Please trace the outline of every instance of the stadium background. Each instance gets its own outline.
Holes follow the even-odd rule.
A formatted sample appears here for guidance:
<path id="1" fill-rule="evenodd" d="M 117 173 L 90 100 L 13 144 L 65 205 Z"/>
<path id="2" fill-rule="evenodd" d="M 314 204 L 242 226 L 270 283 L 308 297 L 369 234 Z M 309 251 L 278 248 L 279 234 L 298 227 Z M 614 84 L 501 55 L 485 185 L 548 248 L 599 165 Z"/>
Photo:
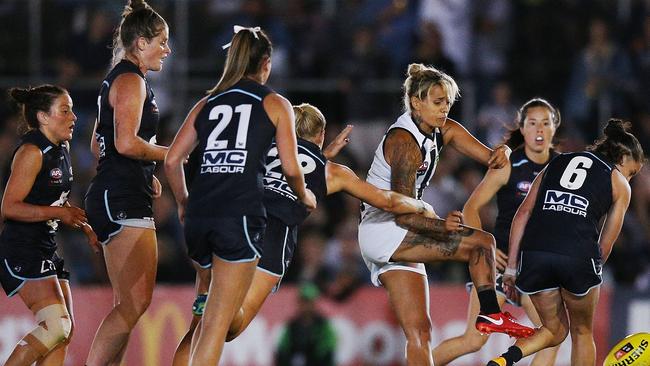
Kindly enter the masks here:
<path id="1" fill-rule="evenodd" d="M 151 0 L 150 4 L 169 22 L 172 53 L 162 72 L 149 74 L 162 116 L 158 141 L 168 145 L 191 104 L 217 81 L 226 54 L 221 48 L 231 37 L 233 24 L 263 27 L 274 41 L 273 73 L 269 84 L 295 103 L 308 102 L 321 108 L 329 121 L 327 132 L 331 139 L 346 123 L 355 125 L 350 146 L 334 160 L 348 164 L 364 178 L 375 148 L 386 127 L 400 114 L 401 86 L 408 62 L 429 63 L 450 73 L 460 84 L 462 97 L 450 113 L 487 145 L 498 143 L 520 104 L 534 96 L 543 96 L 561 109 L 563 118 L 558 141 L 560 151 L 578 150 L 593 140 L 610 115 L 632 120 L 645 150 L 650 152 L 650 1 L 644 0 L 261 0 Z M 124 1 L 58 0 L 0 0 L 0 88 L 4 97 L 0 107 L 0 181 L 5 181 L 16 140 L 17 110 L 4 99 L 7 87 L 57 83 L 70 89 L 78 116 L 73 143 L 75 179 L 71 202 L 80 205 L 96 164 L 88 148 L 99 86 L 110 62 L 112 29 L 117 25 Z M 404 341 L 388 308 L 385 293 L 369 287 L 368 274 L 360 257 L 355 237 L 359 202 L 339 194 L 326 199 L 303 227 L 297 255 L 279 293 L 273 296 L 260 317 L 226 355 L 226 365 L 270 365 L 278 330 L 295 309 L 294 285 L 303 281 L 315 282 L 323 292 L 318 305 L 334 320 L 339 337 L 338 358 L 340 365 L 399 364 Z M 605 269 L 605 289 L 598 313 L 599 358 L 626 333 L 650 330 L 650 171 L 646 167 L 633 182 L 633 199 L 621 236 Z M 152 308 L 142 321 L 126 365 L 165 365 L 189 318 L 193 273 L 184 253 L 182 233 L 168 188 L 154 206 L 159 240 L 158 286 Z M 100 318 L 111 299 L 102 259 L 87 248 L 80 234 L 64 230 L 57 239 L 72 276 L 77 326 L 84 329 L 73 337 L 70 365 L 81 364 Z M 435 337 L 438 341 L 464 329 L 466 266 L 447 263 L 428 266 Z M 440 215 L 461 207 L 485 170 L 448 149 L 444 153 L 425 197 Z M 0 297 L 0 362 L 6 358 L 20 336 L 34 323 L 19 299 Z M 494 336 L 485 352 L 458 361 L 457 365 L 479 365 L 509 342 L 507 337 Z M 482 214 L 487 230 L 494 221 L 495 209 L 493 205 Z M 557 365 L 568 365 L 568 347 L 564 347 Z"/>

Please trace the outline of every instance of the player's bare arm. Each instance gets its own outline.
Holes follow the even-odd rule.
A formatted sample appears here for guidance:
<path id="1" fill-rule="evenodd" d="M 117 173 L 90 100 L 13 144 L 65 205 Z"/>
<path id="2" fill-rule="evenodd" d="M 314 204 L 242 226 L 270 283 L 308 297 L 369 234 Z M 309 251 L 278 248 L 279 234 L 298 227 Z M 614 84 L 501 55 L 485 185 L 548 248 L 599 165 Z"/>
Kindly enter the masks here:
<path id="1" fill-rule="evenodd" d="M 614 244 L 620 233 L 623 224 L 625 213 L 629 205 L 631 198 L 631 189 L 629 184 L 625 177 L 618 170 L 614 169 L 612 173 L 612 193 L 613 199 L 612 204 L 607 214 L 603 228 L 599 240 L 599 244 L 601 248 L 603 263 L 607 260 L 612 250 Z"/>
<path id="2" fill-rule="evenodd" d="M 343 191 L 358 199 L 382 210 L 398 214 L 404 214 L 415 213 L 427 217 L 438 218 L 433 209 L 428 203 L 392 191 L 380 189 L 362 180 L 349 168 L 343 165 L 331 162 L 327 162 L 326 169 L 327 195 Z"/>
<path id="3" fill-rule="evenodd" d="M 429 219 L 416 214 L 397 215 L 395 223 L 409 230 L 404 242 L 413 245 L 421 245 L 436 248 L 445 256 L 453 256 L 458 250 L 462 237 L 472 235 L 473 229 L 460 226 L 461 222 L 460 216 L 455 220 Z M 385 141 L 384 152 L 387 161 L 391 166 L 391 190 L 410 197 L 414 197 L 415 181 L 418 167 L 422 164 L 422 156 L 420 150 L 412 136 L 406 130 L 396 129 L 389 133 Z"/>
<path id="4" fill-rule="evenodd" d="M 164 160 L 167 147 L 162 146 L 147 142 L 136 134 L 139 129 L 142 116 L 142 107 L 146 97 L 146 89 L 144 81 L 141 77 L 133 73 L 125 73 L 116 78 L 109 93 L 109 102 L 114 109 L 115 121 L 114 131 L 115 135 L 115 147 L 120 154 L 134 159 L 150 161 L 160 161 Z"/>
<path id="5" fill-rule="evenodd" d="M 464 155 L 469 157 L 491 168 L 503 168 L 508 162 L 511 151 L 509 147 L 505 145 L 500 145 L 494 149 L 490 149 L 472 135 L 459 123 L 449 118 L 442 129 L 443 139 L 444 143 L 453 147 Z"/>

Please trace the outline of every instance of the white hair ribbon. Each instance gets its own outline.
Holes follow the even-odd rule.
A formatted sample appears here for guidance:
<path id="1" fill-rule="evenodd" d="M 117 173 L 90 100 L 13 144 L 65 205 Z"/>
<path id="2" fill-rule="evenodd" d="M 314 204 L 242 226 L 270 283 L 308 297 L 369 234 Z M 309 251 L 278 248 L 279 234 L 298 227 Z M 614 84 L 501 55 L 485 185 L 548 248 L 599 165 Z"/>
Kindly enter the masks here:
<path id="1" fill-rule="evenodd" d="M 254 27 L 245 27 L 237 25 L 234 25 L 233 30 L 235 34 L 239 33 L 240 31 L 245 30 L 249 31 L 253 34 L 256 39 L 259 39 L 258 34 L 261 30 L 260 26 Z M 222 49 L 226 49 L 231 46 L 232 41 L 222 46 Z"/>

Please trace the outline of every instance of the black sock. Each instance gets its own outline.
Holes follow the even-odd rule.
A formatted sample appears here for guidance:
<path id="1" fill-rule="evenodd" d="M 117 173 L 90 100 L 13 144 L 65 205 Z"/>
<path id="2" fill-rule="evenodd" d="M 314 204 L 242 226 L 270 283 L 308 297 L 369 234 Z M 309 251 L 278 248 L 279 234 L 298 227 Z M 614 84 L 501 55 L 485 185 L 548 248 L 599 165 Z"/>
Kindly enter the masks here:
<path id="1" fill-rule="evenodd" d="M 502 354 L 502 357 L 505 358 L 509 365 L 511 365 L 516 362 L 517 362 L 522 359 L 523 355 L 521 350 L 519 347 L 512 345 L 514 346 L 509 347 L 508 351 L 506 353 Z"/>
<path id="2" fill-rule="evenodd" d="M 480 304 L 480 312 L 484 314 L 491 314 L 500 312 L 500 308 L 498 303 L 495 289 L 491 288 L 490 289 L 482 290 L 477 292 Z"/>

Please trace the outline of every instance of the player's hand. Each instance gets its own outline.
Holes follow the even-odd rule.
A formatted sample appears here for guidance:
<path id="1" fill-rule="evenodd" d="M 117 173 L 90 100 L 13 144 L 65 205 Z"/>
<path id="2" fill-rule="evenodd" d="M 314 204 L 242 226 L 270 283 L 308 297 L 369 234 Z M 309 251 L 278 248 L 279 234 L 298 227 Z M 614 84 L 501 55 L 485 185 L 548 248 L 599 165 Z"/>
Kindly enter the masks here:
<path id="1" fill-rule="evenodd" d="M 496 147 L 492 152 L 488 161 L 488 167 L 492 169 L 498 169 L 503 167 L 509 162 L 509 158 L 511 153 L 511 149 L 507 145 L 503 144 Z"/>
<path id="2" fill-rule="evenodd" d="M 59 214 L 57 218 L 64 224 L 74 228 L 80 228 L 83 224 L 87 222 L 87 218 L 84 210 L 78 207 L 70 206 L 59 207 Z"/>
<path id="3" fill-rule="evenodd" d="M 496 251 L 496 268 L 498 272 L 503 272 L 507 266 L 508 257 L 504 252 L 497 248 Z"/>
<path id="4" fill-rule="evenodd" d="M 160 182 L 156 176 L 154 174 L 152 184 L 153 195 L 152 196 L 153 198 L 157 198 L 161 197 L 162 193 L 162 186 Z"/>
<path id="5" fill-rule="evenodd" d="M 508 274 L 504 274 L 502 278 L 504 290 L 508 298 L 517 303 L 519 303 L 519 294 L 515 287 L 516 277 L 515 275 Z"/>
<path id="6" fill-rule="evenodd" d="M 323 148 L 323 154 L 328 160 L 334 158 L 340 151 L 344 147 L 350 142 L 349 135 L 353 129 L 353 125 L 347 125 L 336 137 L 324 150 Z"/>
<path id="7" fill-rule="evenodd" d="M 92 228 L 88 223 L 84 223 L 81 225 L 81 229 L 87 237 L 89 246 L 90 246 L 93 251 L 98 255 L 101 249 L 101 245 L 98 240 L 96 234 Z"/>
<path id="8" fill-rule="evenodd" d="M 420 214 L 427 218 L 438 219 L 439 219 L 439 217 L 434 210 L 432 206 L 428 203 L 424 201 L 420 201 L 423 206 L 423 212 Z"/>
<path id="9" fill-rule="evenodd" d="M 309 211 L 311 211 L 315 209 L 317 205 L 317 201 L 315 196 L 313 192 L 305 187 L 305 195 L 301 200 L 302 203 L 306 206 Z"/>
<path id="10" fill-rule="evenodd" d="M 445 220 L 445 228 L 447 231 L 456 232 L 460 230 L 460 226 L 462 225 L 463 215 L 461 211 L 453 211 L 451 212 L 450 212 Z"/>

